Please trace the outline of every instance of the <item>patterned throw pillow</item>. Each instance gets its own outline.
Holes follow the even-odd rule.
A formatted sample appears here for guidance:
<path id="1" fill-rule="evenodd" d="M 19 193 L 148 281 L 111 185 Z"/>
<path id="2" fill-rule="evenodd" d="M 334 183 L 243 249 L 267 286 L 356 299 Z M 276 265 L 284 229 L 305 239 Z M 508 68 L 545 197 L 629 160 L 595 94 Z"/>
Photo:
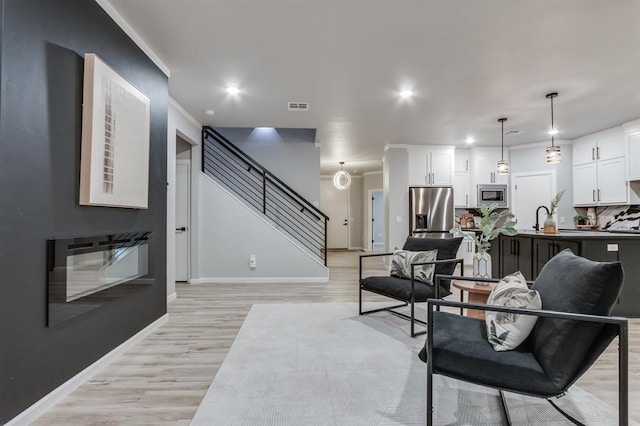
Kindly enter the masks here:
<path id="1" fill-rule="evenodd" d="M 535 316 L 486 311 L 485 318 L 488 340 L 496 351 L 503 351 L 515 349 L 526 339 L 533 329 L 538 318 Z M 487 301 L 487 305 L 493 305 L 518 308 L 542 309 L 541 297 L 537 291 L 529 289 L 523 275 L 518 271 L 501 279 L 491 293 Z"/>
<path id="2" fill-rule="evenodd" d="M 411 277 L 411 264 L 415 263 L 432 262 L 436 260 L 437 256 L 437 250 L 425 251 L 418 251 L 418 252 L 403 250 L 394 250 L 391 262 L 390 275 L 396 277 L 410 279 Z M 414 272 L 414 278 L 429 284 L 432 284 L 434 269 L 434 264 L 429 265 L 424 265 L 415 267 Z"/>

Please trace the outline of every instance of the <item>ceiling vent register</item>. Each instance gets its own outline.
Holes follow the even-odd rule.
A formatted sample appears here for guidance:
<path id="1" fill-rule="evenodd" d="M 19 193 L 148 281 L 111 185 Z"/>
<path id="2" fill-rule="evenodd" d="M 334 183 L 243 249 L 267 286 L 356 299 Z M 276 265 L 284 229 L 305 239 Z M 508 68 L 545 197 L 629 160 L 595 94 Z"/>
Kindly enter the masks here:
<path id="1" fill-rule="evenodd" d="M 309 103 L 305 102 L 288 102 L 288 110 L 291 111 L 309 111 Z"/>

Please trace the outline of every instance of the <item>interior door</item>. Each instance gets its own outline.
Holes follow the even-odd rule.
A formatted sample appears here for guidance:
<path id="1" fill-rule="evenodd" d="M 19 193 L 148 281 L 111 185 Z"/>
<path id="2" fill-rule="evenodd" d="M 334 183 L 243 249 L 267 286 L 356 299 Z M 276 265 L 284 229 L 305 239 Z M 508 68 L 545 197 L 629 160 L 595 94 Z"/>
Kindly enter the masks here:
<path id="1" fill-rule="evenodd" d="M 188 276 L 189 254 L 189 233 L 190 225 L 189 221 L 190 191 L 190 160 L 177 160 L 176 169 L 176 209 L 175 254 L 175 267 L 176 281 L 186 281 L 190 278 Z"/>
<path id="2" fill-rule="evenodd" d="M 327 228 L 327 248 L 332 249 L 348 249 L 349 222 L 348 217 L 349 189 L 343 190 L 339 190 L 334 186 L 333 181 L 321 181 L 321 210 L 325 212 L 329 217 Z"/>
<path id="3" fill-rule="evenodd" d="M 532 229 L 536 222 L 536 211 L 539 206 L 543 205 L 548 207 L 552 199 L 555 195 L 555 177 L 552 172 L 546 171 L 544 172 L 537 172 L 514 174 L 512 177 L 512 211 L 515 215 L 518 222 L 516 227 L 520 229 Z M 541 227 L 546 216 L 540 211 L 540 223 Z"/>
<path id="4" fill-rule="evenodd" d="M 371 208 L 372 214 L 371 228 L 372 238 L 372 251 L 382 251 L 384 247 L 384 214 L 383 191 L 377 190 L 372 192 Z"/>

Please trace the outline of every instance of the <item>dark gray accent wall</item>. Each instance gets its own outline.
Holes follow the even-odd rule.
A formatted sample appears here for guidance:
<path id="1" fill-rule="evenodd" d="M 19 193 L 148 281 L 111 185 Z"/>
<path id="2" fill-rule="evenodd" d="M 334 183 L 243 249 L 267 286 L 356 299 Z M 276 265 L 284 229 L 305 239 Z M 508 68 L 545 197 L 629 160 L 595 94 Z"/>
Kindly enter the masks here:
<path id="1" fill-rule="evenodd" d="M 168 96 L 168 79 L 93 0 L 3 0 L 2 42 L 0 120 L 0 423 L 6 422 L 105 354 L 166 313 L 166 156 Z M 83 59 L 84 53 L 95 53 L 126 79 L 148 96 L 151 102 L 149 210 L 81 206 L 78 202 L 82 104 Z M 150 243 L 150 274 L 156 283 L 53 328 L 47 328 L 46 239 L 126 232 L 135 230 L 155 231 Z"/>

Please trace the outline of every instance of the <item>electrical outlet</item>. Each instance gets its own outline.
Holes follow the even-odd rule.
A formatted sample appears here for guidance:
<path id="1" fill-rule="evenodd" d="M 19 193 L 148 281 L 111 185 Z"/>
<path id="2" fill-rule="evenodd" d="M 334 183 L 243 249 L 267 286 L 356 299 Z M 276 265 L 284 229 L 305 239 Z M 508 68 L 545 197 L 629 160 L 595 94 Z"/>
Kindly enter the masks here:
<path id="1" fill-rule="evenodd" d="M 562 216 L 560 218 L 560 223 L 563 224 L 565 223 L 565 218 L 566 217 Z"/>
<path id="2" fill-rule="evenodd" d="M 257 267 L 256 260 L 256 256 L 255 254 L 251 254 L 249 260 L 249 265 L 252 269 Z"/>

